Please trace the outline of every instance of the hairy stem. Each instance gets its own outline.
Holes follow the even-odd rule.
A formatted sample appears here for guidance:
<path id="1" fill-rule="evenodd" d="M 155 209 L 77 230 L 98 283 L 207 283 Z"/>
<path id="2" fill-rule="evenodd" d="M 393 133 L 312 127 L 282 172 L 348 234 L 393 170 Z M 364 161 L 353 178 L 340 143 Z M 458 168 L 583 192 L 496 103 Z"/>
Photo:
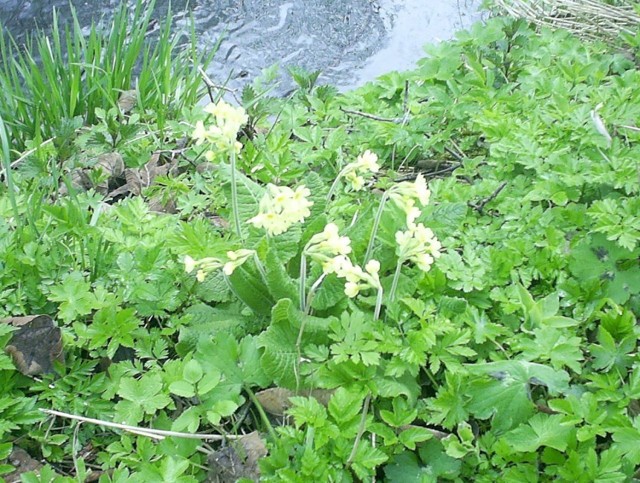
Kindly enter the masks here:
<path id="1" fill-rule="evenodd" d="M 230 162 L 231 160 L 231 178 L 232 208 L 236 233 L 244 245 L 244 241 L 241 228 L 240 219 L 238 208 L 237 186 L 236 171 L 236 155 L 235 150 L 236 149 L 232 148 Z"/>
<path id="2" fill-rule="evenodd" d="M 374 320 L 378 320 L 380 315 L 382 303 L 383 303 L 383 290 L 382 286 L 380 286 L 377 291 L 376 304 L 374 312 Z"/>
<path id="3" fill-rule="evenodd" d="M 275 442 L 277 439 L 277 435 L 268 417 L 261 404 L 255 395 L 255 393 L 247 386 L 245 386 L 244 389 L 247 394 L 257 410 L 270 435 Z"/>
<path id="4" fill-rule="evenodd" d="M 387 192 L 385 192 L 382 198 L 375 218 L 364 259 L 363 265 L 365 265 L 370 259 L 373 250 L 375 239 L 379 226 L 380 221 L 383 213 L 386 202 L 388 198 Z"/>
<path id="5" fill-rule="evenodd" d="M 366 424 L 366 420 L 371 399 L 371 394 L 369 393 L 365 398 L 359 427 L 356 436 L 352 450 L 350 454 L 346 463 L 346 467 L 350 467 L 357 453 L 360 441 L 364 433 Z"/>
<path id="6" fill-rule="evenodd" d="M 404 262 L 404 259 L 400 258 L 397 264 L 389 295 L 388 304 L 392 304 L 395 298 L 397 287 L 402 266 Z"/>

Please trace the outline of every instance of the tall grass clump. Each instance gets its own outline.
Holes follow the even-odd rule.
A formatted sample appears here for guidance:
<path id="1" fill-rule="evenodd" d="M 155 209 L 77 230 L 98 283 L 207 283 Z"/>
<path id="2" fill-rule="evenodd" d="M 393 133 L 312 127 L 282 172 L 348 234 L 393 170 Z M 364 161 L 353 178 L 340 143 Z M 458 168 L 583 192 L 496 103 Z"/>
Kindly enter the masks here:
<path id="1" fill-rule="evenodd" d="M 172 14 L 168 14 L 160 24 L 158 32 L 150 35 L 152 14 L 154 2 L 144 5 L 142 0 L 138 0 L 132 14 L 125 2 L 121 3 L 107 29 L 100 29 L 93 23 L 88 34 L 84 34 L 72 6 L 70 23 L 62 27 L 58 14 L 54 11 L 50 37 L 39 31 L 28 38 L 22 48 L 8 35 L 0 37 L 0 116 L 4 119 L 13 152 L 23 151 L 29 140 L 41 141 L 55 137 L 59 130 L 72 119 L 80 117 L 84 124 L 96 123 L 96 108 L 108 109 L 116 106 L 122 91 L 136 89 L 137 104 L 141 111 L 153 112 L 161 129 L 167 117 L 198 101 L 204 93 L 197 67 L 206 68 L 213 54 L 198 53 L 193 27 L 186 46 L 179 36 L 171 34 Z"/>

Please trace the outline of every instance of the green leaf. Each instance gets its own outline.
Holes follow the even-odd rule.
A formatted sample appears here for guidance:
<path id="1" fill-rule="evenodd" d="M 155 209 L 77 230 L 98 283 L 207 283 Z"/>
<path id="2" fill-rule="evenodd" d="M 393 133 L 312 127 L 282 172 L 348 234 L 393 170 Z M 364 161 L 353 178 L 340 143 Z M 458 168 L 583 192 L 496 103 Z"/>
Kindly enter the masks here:
<path id="1" fill-rule="evenodd" d="M 542 446 L 550 447 L 562 452 L 566 450 L 568 444 L 573 432 L 573 426 L 562 424 L 563 416 L 559 415 L 536 414 L 526 424 L 522 424 L 515 429 L 504 435 L 504 439 L 515 451 L 522 452 L 531 452 L 535 451 Z"/>
<path id="2" fill-rule="evenodd" d="M 237 196 L 238 216 L 241 223 L 241 232 L 245 239 L 248 237 L 250 228 L 246 221 L 258 214 L 259 203 L 265 192 L 264 188 L 249 178 L 244 174 L 236 170 L 235 174 L 237 190 Z M 223 189 L 228 202 L 229 209 L 232 210 L 231 171 L 231 166 L 228 164 L 221 163 L 219 167 L 219 171 L 224 180 Z M 235 217 L 231 216 L 232 224 Z"/>
<path id="3" fill-rule="evenodd" d="M 196 304 L 184 310 L 184 319 L 187 325 L 181 327 L 179 337 L 179 342 L 176 347 L 178 354 L 183 356 L 194 350 L 199 340 L 207 339 L 213 339 L 220 333 L 227 333 L 239 338 L 248 332 L 252 327 L 251 319 L 257 319 L 254 317 L 250 318 L 240 313 L 238 308 L 231 306 L 212 307 L 205 304 Z"/>
<path id="4" fill-rule="evenodd" d="M 299 304 L 298 284 L 286 273 L 285 265 L 278 257 L 276 250 L 270 249 L 267 253 L 265 264 L 267 285 L 274 300 L 286 298 L 291 299 L 297 307 Z"/>
<path id="5" fill-rule="evenodd" d="M 261 366 L 257 339 L 252 336 L 245 336 L 239 344 L 233 336 L 226 334 L 221 334 L 213 340 L 201 340 L 198 344 L 194 358 L 202 366 L 205 380 L 210 371 L 223 375 L 221 381 L 215 386 L 220 389 L 219 394 L 238 395 L 243 385 L 266 387 L 271 381 L 263 372 Z"/>
<path id="6" fill-rule="evenodd" d="M 614 367 L 621 371 L 625 371 L 632 363 L 635 358 L 630 354 L 636 350 L 636 336 L 632 335 L 625 337 L 618 344 L 606 329 L 600 327 L 598 331 L 597 339 L 599 343 L 590 345 L 590 352 L 594 358 L 593 363 L 594 369 L 608 371 Z"/>
<path id="7" fill-rule="evenodd" d="M 68 323 L 74 320 L 79 316 L 88 315 L 95 309 L 99 308 L 99 304 L 95 296 L 91 291 L 91 284 L 87 282 L 82 274 L 76 271 L 63 275 L 61 283 L 50 288 L 50 293 L 49 300 L 60 303 L 59 312 L 58 316 L 64 321 Z"/>
<path id="8" fill-rule="evenodd" d="M 629 460 L 634 465 L 640 465 L 640 428 L 640 418 L 636 417 L 632 428 L 621 428 L 613 430 L 613 440 L 615 441 L 615 445 Z"/>
<path id="9" fill-rule="evenodd" d="M 144 376 L 137 380 L 129 377 L 121 379 L 118 393 L 122 398 L 138 405 L 147 414 L 152 414 L 170 404 L 171 400 L 167 393 L 163 393 L 163 386 L 160 374 L 156 373 L 142 375 Z"/>
<path id="10" fill-rule="evenodd" d="M 409 449 L 414 450 L 417 444 L 421 443 L 433 438 L 433 433 L 426 428 L 415 426 L 413 426 L 405 430 L 400 433 L 399 438 L 400 442 Z"/>
<path id="11" fill-rule="evenodd" d="M 203 371 L 201 365 L 195 360 L 191 360 L 186 363 L 183 370 L 183 374 L 184 380 L 192 384 L 196 384 L 203 376 Z"/>
<path id="12" fill-rule="evenodd" d="M 423 483 L 431 481 L 436 481 L 436 477 L 428 467 L 420 465 L 418 459 L 415 454 L 405 451 L 395 456 L 384 468 L 385 480 L 389 483 Z"/>
<path id="13" fill-rule="evenodd" d="M 274 301 L 270 294 L 268 289 L 262 280 L 260 274 L 254 271 L 250 271 L 243 265 L 236 269 L 228 279 L 235 295 L 258 315 L 268 316 L 274 304 Z"/>
<path id="14" fill-rule="evenodd" d="M 186 381 L 173 381 L 169 386 L 170 392 L 176 395 L 189 398 L 195 396 L 195 388 L 193 384 Z"/>
<path id="15" fill-rule="evenodd" d="M 485 377 L 472 381 L 467 394 L 471 397 L 468 406 L 470 412 L 480 419 L 487 419 L 493 416 L 493 428 L 500 430 L 507 430 L 527 420 L 533 412 L 534 406 L 530 396 L 530 384 L 537 384 L 546 386 L 551 394 L 563 393 L 568 390 L 569 375 L 564 371 L 556 370 L 544 365 L 522 361 L 501 361 L 466 366 L 472 374 L 487 374 L 490 378 Z"/>
<path id="16" fill-rule="evenodd" d="M 338 278 L 334 273 L 325 278 L 316 292 L 311 304 L 315 310 L 325 310 L 333 307 L 346 298 L 344 291 L 345 285 L 344 280 Z"/>
<path id="17" fill-rule="evenodd" d="M 340 428 L 347 428 L 352 427 L 354 422 L 358 420 L 361 411 L 364 397 L 360 394 L 351 392 L 346 389 L 341 387 L 336 390 L 329 401 L 328 408 L 328 412 Z"/>
<path id="18" fill-rule="evenodd" d="M 294 307 L 291 299 L 282 299 L 273 307 L 271 324 L 269 328 L 258 337 L 259 344 L 264 350 L 261 360 L 262 366 L 266 374 L 274 380 L 278 386 L 291 389 L 296 389 L 296 379 L 295 372 L 298 355 L 296 345 L 301 323 L 301 314 Z"/>
<path id="19" fill-rule="evenodd" d="M 313 204 L 310 209 L 311 214 L 309 218 L 312 220 L 325 213 L 326 210 L 328 190 L 326 181 L 316 172 L 310 171 L 303 179 L 301 184 L 305 185 L 310 190 L 311 194 L 309 200 L 313 202 Z M 341 128 L 333 131 L 333 133 L 342 131 Z"/>

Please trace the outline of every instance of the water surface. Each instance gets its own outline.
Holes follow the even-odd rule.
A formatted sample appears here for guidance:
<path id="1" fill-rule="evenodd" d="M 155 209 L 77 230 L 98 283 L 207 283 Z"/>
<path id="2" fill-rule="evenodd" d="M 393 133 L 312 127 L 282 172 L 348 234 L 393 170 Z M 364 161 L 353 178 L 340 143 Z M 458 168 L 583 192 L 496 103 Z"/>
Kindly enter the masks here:
<path id="1" fill-rule="evenodd" d="M 188 25 L 190 14 L 194 18 L 200 47 L 211 48 L 222 35 L 223 41 L 209 73 L 218 82 L 229 80 L 230 85 L 236 87 L 255 78 L 264 68 L 277 63 L 284 72 L 287 66 L 298 66 L 308 70 L 322 70 L 321 81 L 346 89 L 356 87 L 388 71 L 409 69 L 424 53 L 424 44 L 452 37 L 456 31 L 469 25 L 480 17 L 477 11 L 479 0 L 192 0 L 173 0 L 171 4 L 177 27 Z M 0 20 L 4 28 L 19 39 L 38 26 L 46 31 L 50 27 L 52 9 L 56 8 L 64 19 L 69 17 L 69 0 L 0 0 Z M 82 25 L 89 26 L 92 21 L 106 23 L 120 0 L 73 1 Z M 155 18 L 165 17 L 169 4 L 168 0 L 157 0 Z M 285 74 L 281 90 L 285 92 L 291 85 Z M 136 1 L 128 0 L 133 7 Z"/>

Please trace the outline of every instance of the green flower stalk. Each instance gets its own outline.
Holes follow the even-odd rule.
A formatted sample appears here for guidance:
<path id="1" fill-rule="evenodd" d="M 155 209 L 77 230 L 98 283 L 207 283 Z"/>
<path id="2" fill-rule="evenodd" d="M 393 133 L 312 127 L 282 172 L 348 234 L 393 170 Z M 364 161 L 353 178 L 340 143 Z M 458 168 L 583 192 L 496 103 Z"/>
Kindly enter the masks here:
<path id="1" fill-rule="evenodd" d="M 243 240 L 238 208 L 236 166 L 236 157 L 243 145 L 236 140 L 239 131 L 249 118 L 241 107 L 236 108 L 221 100 L 216 104 L 212 103 L 205 107 L 204 111 L 213 116 L 214 123 L 208 126 L 202 121 L 198 121 L 192 136 L 196 141 L 196 145 L 207 143 L 216 150 L 210 149 L 204 155 L 210 162 L 216 157 L 216 151 L 230 154 L 232 200 L 231 201 L 236 233 L 239 238 Z"/>
<path id="2" fill-rule="evenodd" d="M 369 260 L 372 253 L 380 222 L 387 200 L 391 200 L 405 212 L 408 227 L 414 225 L 416 219 L 421 215 L 421 211 L 416 205 L 416 201 L 423 207 L 429 203 L 430 197 L 430 192 L 427 187 L 426 180 L 422 174 L 418 174 L 414 182 L 402 182 L 395 185 L 385 192 L 382 198 L 375 217 L 364 260 L 365 265 Z"/>
<path id="3" fill-rule="evenodd" d="M 345 166 L 339 173 L 330 188 L 327 198 L 328 202 L 332 199 L 338 184 L 341 178 L 345 177 L 354 191 L 359 191 L 364 188 L 365 180 L 364 176 L 365 176 L 371 173 L 377 173 L 380 168 L 378 161 L 377 155 L 368 150 L 367 150 L 357 158 L 356 161 Z"/>
<path id="4" fill-rule="evenodd" d="M 396 232 L 395 238 L 397 243 L 396 252 L 398 260 L 389 296 L 389 304 L 394 301 L 395 295 L 402 266 L 405 262 L 410 261 L 414 263 L 418 268 L 424 272 L 429 271 L 436 258 L 440 257 L 441 253 L 441 245 L 431 229 L 425 227 L 422 223 L 411 225 L 408 230 Z"/>

